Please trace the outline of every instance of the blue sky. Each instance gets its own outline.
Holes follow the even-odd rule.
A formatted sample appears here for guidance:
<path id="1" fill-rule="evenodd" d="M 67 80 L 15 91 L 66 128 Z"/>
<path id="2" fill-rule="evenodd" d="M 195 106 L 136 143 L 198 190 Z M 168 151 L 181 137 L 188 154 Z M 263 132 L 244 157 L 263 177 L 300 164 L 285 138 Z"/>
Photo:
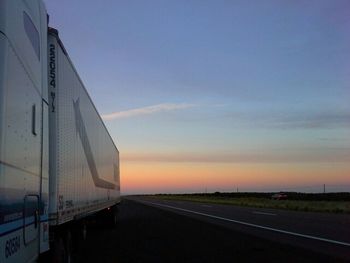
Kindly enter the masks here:
<path id="1" fill-rule="evenodd" d="M 106 123 L 121 152 L 124 162 L 173 162 L 177 163 L 190 162 L 195 166 L 212 161 L 216 163 L 287 163 L 294 168 L 308 162 L 315 164 L 314 174 L 319 173 L 318 163 L 341 167 L 339 174 L 330 174 L 327 180 L 336 184 L 344 184 L 344 176 L 350 169 L 350 102 L 350 52 L 350 5 L 348 1 L 131 1 L 61 1 L 45 0 L 51 25 L 59 30 L 62 39 L 75 65 L 99 111 L 106 119 Z M 124 175 L 125 184 L 128 184 L 128 176 L 133 176 L 130 168 Z M 243 182 L 248 187 L 255 187 L 253 180 Z"/>

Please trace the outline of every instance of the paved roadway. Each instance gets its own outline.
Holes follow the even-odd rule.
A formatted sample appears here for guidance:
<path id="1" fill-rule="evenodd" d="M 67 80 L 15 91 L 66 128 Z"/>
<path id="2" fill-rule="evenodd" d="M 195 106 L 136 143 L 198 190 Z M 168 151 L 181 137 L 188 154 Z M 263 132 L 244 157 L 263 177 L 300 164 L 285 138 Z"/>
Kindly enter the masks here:
<path id="1" fill-rule="evenodd" d="M 318 253 L 322 253 L 342 258 L 350 261 L 350 215 L 342 214 L 333 214 L 302 212 L 271 209 L 260 209 L 256 208 L 221 205 L 207 204 L 192 202 L 159 200 L 152 198 L 148 198 L 132 197 L 133 200 L 149 205 L 191 217 L 217 225 L 225 227 L 231 230 L 249 234 L 269 240 L 274 241 L 307 249 Z"/>
<path id="2" fill-rule="evenodd" d="M 112 230 L 99 226 L 89 228 L 87 241 L 80 248 L 76 256 L 77 262 L 249 262 L 253 261 L 268 262 L 350 262 L 349 229 L 349 215 L 332 215 L 248 208 L 186 202 L 164 201 L 155 199 L 136 197 L 128 197 L 122 201 L 118 228 Z"/>

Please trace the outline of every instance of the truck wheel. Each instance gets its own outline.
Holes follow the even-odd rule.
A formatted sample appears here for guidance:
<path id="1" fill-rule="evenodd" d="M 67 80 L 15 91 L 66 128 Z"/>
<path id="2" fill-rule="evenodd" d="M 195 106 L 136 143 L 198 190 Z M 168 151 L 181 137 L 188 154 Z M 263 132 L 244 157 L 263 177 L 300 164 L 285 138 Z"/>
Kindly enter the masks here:
<path id="1" fill-rule="evenodd" d="M 71 231 L 68 230 L 66 233 L 65 238 L 65 249 L 66 253 L 65 260 L 66 263 L 71 263 L 72 261 L 72 255 L 73 241 Z"/>
<path id="2" fill-rule="evenodd" d="M 112 228 L 116 227 L 116 226 L 118 222 L 118 211 L 117 207 L 113 206 L 109 212 L 108 219 L 108 225 Z"/>
<path id="3" fill-rule="evenodd" d="M 71 229 L 72 243 L 72 249 L 73 253 L 78 251 L 83 245 L 87 237 L 87 222 L 84 220 L 80 220 L 82 221 L 77 222 L 69 229 Z"/>
<path id="4" fill-rule="evenodd" d="M 87 226 L 86 222 L 83 222 L 81 228 L 81 235 L 82 241 L 85 241 L 87 237 Z"/>
<path id="5" fill-rule="evenodd" d="M 60 236 L 56 238 L 53 245 L 51 257 L 53 263 L 62 263 L 66 262 L 65 260 L 66 256 L 66 252 L 64 242 L 64 240 L 62 236 Z"/>
<path id="6" fill-rule="evenodd" d="M 70 231 L 69 230 L 62 234 L 55 239 L 52 250 L 52 261 L 50 262 L 57 263 L 71 263 L 72 261 L 72 236 Z"/>

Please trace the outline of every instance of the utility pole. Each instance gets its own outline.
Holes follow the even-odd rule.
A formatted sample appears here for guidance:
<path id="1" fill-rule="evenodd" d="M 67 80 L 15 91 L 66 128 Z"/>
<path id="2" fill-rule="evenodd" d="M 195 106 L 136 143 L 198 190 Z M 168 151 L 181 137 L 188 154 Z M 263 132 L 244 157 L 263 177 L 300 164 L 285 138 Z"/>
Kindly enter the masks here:
<path id="1" fill-rule="evenodd" d="M 326 185 L 324 183 L 323 188 L 323 192 L 325 195 L 326 191 Z"/>

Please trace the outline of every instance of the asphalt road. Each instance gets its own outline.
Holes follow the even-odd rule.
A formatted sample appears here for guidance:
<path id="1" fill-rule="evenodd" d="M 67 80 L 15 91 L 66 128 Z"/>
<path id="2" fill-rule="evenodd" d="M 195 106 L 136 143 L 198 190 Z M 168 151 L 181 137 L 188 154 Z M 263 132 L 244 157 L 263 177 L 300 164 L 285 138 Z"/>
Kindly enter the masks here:
<path id="1" fill-rule="evenodd" d="M 350 261 L 350 215 L 346 214 L 340 214 L 318 213 L 291 211 L 286 210 L 266 209 L 223 205 L 207 204 L 192 202 L 175 201 L 159 200 L 152 198 L 130 197 L 133 199 L 148 205 L 158 207 L 187 216 L 190 216 L 203 221 L 228 228 L 234 231 L 238 231 L 281 243 L 287 244 L 304 248 L 320 253 L 325 253 L 329 255 L 343 258 Z"/>
<path id="2" fill-rule="evenodd" d="M 123 199 L 120 209 L 119 224 L 113 231 L 101 225 L 90 226 L 88 230 L 88 238 L 79 248 L 75 257 L 77 262 L 253 262 L 333 262 L 350 261 L 350 249 L 346 246 L 298 236 L 294 236 L 265 229 L 261 229 L 217 218 L 204 216 L 213 214 L 217 217 L 224 218 L 228 217 L 232 218 L 238 213 L 229 214 L 228 207 L 182 202 L 183 203 L 132 197 L 134 198 Z M 277 217 L 255 210 L 251 212 L 250 218 L 264 217 L 273 218 Z M 262 222 L 269 222 L 266 218 Z M 185 209 L 189 211 L 178 210 Z M 202 214 L 197 214 L 190 211 Z"/>

